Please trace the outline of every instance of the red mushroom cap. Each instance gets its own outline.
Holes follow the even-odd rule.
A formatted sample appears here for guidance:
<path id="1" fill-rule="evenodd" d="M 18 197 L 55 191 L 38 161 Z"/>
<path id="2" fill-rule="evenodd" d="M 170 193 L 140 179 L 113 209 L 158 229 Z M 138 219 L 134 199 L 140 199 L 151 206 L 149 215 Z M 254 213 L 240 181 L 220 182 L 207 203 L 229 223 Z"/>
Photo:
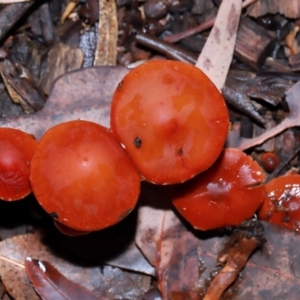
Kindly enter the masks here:
<path id="1" fill-rule="evenodd" d="M 278 165 L 280 161 L 279 160 L 278 156 L 273 152 L 266 152 L 261 155 L 261 163 L 264 169 L 268 172 L 272 172 Z"/>
<path id="2" fill-rule="evenodd" d="M 223 97 L 211 81 L 200 69 L 188 64 L 176 61 L 153 60 L 145 63 L 130 71 L 124 78 L 115 92 L 113 98 L 111 112 L 111 127 L 113 132 L 124 147 L 142 176 L 148 181 L 158 184 L 170 184 L 182 182 L 209 168 L 215 161 L 222 150 L 228 131 L 229 126 L 228 111 Z"/>
<path id="3" fill-rule="evenodd" d="M 31 165 L 31 171 L 30 176 L 33 192 L 41 206 L 52 216 L 63 224 L 73 229 L 81 231 L 92 231 L 102 229 L 117 223 L 133 210 L 136 204 L 140 190 L 140 177 L 127 155 L 116 141 L 112 133 L 100 125 L 86 121 L 70 121 L 56 126 L 47 131 L 38 144 Z"/>
<path id="4" fill-rule="evenodd" d="M 228 148 L 223 151 L 218 159 L 212 167 L 190 180 L 180 185 L 175 186 L 173 192 L 173 204 L 186 220 L 192 224 L 197 229 L 205 230 L 214 229 L 230 226 L 235 226 L 252 216 L 263 202 L 264 194 L 264 185 L 260 184 L 265 180 L 264 175 L 258 163 L 253 160 L 252 157 L 237 149 Z"/>
<path id="5" fill-rule="evenodd" d="M 300 230 L 300 175 L 295 174 L 293 175 L 288 175 L 279 177 L 274 179 L 267 183 L 265 187 L 266 193 L 264 202 L 259 211 L 259 218 L 284 227 L 287 228 L 298 231 Z"/>
<path id="6" fill-rule="evenodd" d="M 31 187 L 29 177 L 30 162 L 36 147 L 37 143 L 36 139 L 31 135 L 20 130 L 9 128 L 0 128 L 0 199 L 9 201 L 22 199 L 31 192 Z"/>

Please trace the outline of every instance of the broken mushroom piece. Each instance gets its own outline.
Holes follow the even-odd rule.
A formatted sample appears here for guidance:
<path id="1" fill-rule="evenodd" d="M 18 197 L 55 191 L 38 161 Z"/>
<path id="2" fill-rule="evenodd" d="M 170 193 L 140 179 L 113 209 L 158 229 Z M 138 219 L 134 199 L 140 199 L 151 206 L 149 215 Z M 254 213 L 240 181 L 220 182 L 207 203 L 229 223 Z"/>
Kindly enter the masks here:
<path id="1" fill-rule="evenodd" d="M 151 60 L 130 71 L 120 83 L 113 96 L 111 111 L 111 129 L 131 158 L 137 169 L 146 180 L 156 184 L 171 184 L 184 182 L 210 167 L 215 161 L 221 152 L 225 142 L 229 126 L 228 111 L 223 97 L 208 77 L 199 69 L 194 66 L 177 61 L 161 60 Z"/>
<path id="2" fill-rule="evenodd" d="M 206 171 L 198 175 L 194 178 L 180 185 L 174 186 L 172 193 L 173 204 L 183 217 L 197 229 L 204 230 L 216 229 L 228 226 L 237 226 L 242 222 L 252 217 L 262 203 L 264 198 L 264 185 L 261 183 L 265 180 L 264 175 L 258 163 L 253 160 L 252 157 L 237 149 L 228 148 L 223 150 L 220 156 L 213 166 Z"/>
<path id="3" fill-rule="evenodd" d="M 267 221 L 296 231 L 300 231 L 300 175 L 295 174 L 291 175 L 281 176 L 272 180 L 265 185 L 266 193 L 264 202 L 259 211 L 259 219 Z"/>
<path id="4" fill-rule="evenodd" d="M 78 120 L 60 124 L 47 131 L 38 144 L 31 163 L 30 178 L 34 195 L 42 207 L 55 219 L 66 226 L 79 231 L 93 231 L 102 229 L 117 223 L 130 213 L 136 205 L 140 190 L 140 178 L 132 163 L 109 130 L 97 124 L 91 122 Z"/>
<path id="5" fill-rule="evenodd" d="M 9 128 L 0 128 L 0 199 L 10 201 L 18 200 L 23 198 L 31 192 L 31 187 L 29 177 L 30 162 L 36 147 L 37 143 L 36 139 L 31 135 L 20 130 Z"/>

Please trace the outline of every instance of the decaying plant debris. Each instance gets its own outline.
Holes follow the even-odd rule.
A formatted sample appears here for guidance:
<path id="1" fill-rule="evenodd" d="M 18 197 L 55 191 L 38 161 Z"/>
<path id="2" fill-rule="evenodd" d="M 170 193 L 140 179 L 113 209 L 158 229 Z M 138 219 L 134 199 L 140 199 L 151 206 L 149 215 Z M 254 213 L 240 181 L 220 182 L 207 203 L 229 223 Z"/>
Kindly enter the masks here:
<path id="1" fill-rule="evenodd" d="M 231 128 L 226 146 L 237 147 L 248 152 L 259 162 L 262 153 L 272 151 L 280 158 L 280 165 L 268 175 L 268 180 L 287 172 L 299 172 L 299 108 L 300 22 L 300 1 L 246 0 L 223 1 L 223 10 L 219 9 L 222 1 L 212 0 L 185 0 L 181 1 L 161 0 L 118 0 L 114 1 L 96 0 L 75 1 L 46 0 L 41 3 L 37 1 L 0 1 L 0 76 L 0 126 L 18 128 L 40 137 L 48 128 L 65 121 L 82 118 L 108 126 L 111 97 L 122 77 L 137 64 L 153 58 L 180 60 L 201 67 L 224 94 L 230 113 Z M 71 279 L 73 288 L 89 290 L 83 299 L 114 299 L 221 299 L 223 294 L 226 299 L 275 299 L 292 298 L 298 295 L 299 283 L 298 249 L 299 236 L 273 226 L 250 220 L 244 228 L 205 233 L 195 231 L 175 214 L 170 204 L 170 192 L 168 187 L 143 183 L 140 205 L 132 215 L 113 228 L 79 237 L 63 236 L 53 225 L 50 219 L 37 205 L 32 195 L 18 203 L 0 203 L 0 260 L 1 270 L 0 299 L 23 299 L 25 294 L 31 299 L 39 299 L 25 272 L 25 265 L 31 281 L 38 292 L 39 278 L 31 272 L 38 269 L 39 276 L 48 282 L 59 276 L 64 280 L 62 285 L 53 285 L 42 299 L 54 299 L 54 294 L 66 292 Z M 282 240 L 279 256 L 274 254 L 278 239 Z M 44 266 L 49 266 L 48 272 L 40 273 Z M 27 255 L 33 259 L 24 263 Z"/>

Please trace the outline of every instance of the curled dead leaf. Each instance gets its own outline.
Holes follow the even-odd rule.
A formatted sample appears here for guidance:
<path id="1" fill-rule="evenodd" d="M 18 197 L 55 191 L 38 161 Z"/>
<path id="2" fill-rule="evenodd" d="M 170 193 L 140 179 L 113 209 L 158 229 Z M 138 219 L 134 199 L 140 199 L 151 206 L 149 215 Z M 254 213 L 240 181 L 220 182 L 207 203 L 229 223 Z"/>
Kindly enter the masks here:
<path id="1" fill-rule="evenodd" d="M 37 292 L 43 300 L 82 300 L 80 299 L 89 300 L 105 300 L 106 298 L 97 296 L 93 293 L 87 289 L 77 283 L 72 282 L 64 276 L 54 267 L 48 262 L 34 259 L 27 257 L 25 261 L 25 270 L 27 275 L 34 287 Z"/>

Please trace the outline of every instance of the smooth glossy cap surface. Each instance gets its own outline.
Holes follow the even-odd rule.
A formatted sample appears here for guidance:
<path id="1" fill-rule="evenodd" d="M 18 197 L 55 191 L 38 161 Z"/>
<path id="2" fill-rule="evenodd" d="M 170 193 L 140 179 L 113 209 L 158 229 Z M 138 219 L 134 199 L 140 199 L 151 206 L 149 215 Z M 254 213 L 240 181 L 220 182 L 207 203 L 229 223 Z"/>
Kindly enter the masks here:
<path id="1" fill-rule="evenodd" d="M 20 130 L 9 128 L 0 128 L 0 199 L 10 201 L 22 199 L 31 192 L 31 188 L 29 178 L 29 174 L 30 162 L 36 147 L 37 143 L 36 139 L 31 135 Z"/>
<path id="2" fill-rule="evenodd" d="M 86 121 L 72 121 L 55 126 L 47 131 L 38 144 L 31 165 L 31 172 L 30 176 L 33 192 L 41 206 L 51 215 L 61 223 L 73 229 L 81 231 L 90 231 L 102 229 L 116 223 L 125 217 L 135 207 L 140 191 L 140 177 L 127 155 L 116 141 L 112 133 L 100 125 Z"/>
<path id="3" fill-rule="evenodd" d="M 245 220 L 252 217 L 263 201 L 265 188 L 262 183 L 265 178 L 260 166 L 249 156 L 237 149 L 228 148 L 224 150 L 214 165 L 210 168 L 184 184 L 175 186 L 173 192 L 173 204 L 186 220 L 192 224 L 197 229 L 206 230 L 238 225 Z"/>
<path id="4" fill-rule="evenodd" d="M 210 167 L 215 161 L 222 150 L 228 131 L 229 124 L 227 107 L 222 96 L 207 76 L 199 69 L 191 65 L 177 61 L 153 60 L 145 63 L 130 71 L 124 78 L 115 92 L 112 103 L 111 114 L 111 127 L 113 132 L 124 147 L 139 171 L 146 180 L 158 184 L 170 184 L 183 182 Z"/>
<path id="5" fill-rule="evenodd" d="M 261 163 L 264 168 L 267 172 L 272 172 L 278 165 L 280 161 L 279 160 L 278 156 L 273 152 L 266 152 L 261 155 Z"/>
<path id="6" fill-rule="evenodd" d="M 281 176 L 272 180 L 266 184 L 266 194 L 264 202 L 259 212 L 259 219 L 267 221 L 296 231 L 300 231 L 300 175 L 287 175 L 285 176 Z"/>

